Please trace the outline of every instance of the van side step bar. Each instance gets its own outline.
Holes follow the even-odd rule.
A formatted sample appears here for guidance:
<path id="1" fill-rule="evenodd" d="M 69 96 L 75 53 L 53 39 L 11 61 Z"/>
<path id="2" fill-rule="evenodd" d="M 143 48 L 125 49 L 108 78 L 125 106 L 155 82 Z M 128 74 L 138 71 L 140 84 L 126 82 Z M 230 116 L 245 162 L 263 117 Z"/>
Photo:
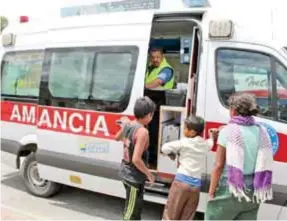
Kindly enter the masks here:
<path id="1" fill-rule="evenodd" d="M 157 183 L 152 184 L 154 185 L 148 184 L 145 185 L 145 190 L 148 192 L 156 193 L 162 195 L 166 195 L 167 197 L 169 190 L 169 189 L 165 184 Z"/>

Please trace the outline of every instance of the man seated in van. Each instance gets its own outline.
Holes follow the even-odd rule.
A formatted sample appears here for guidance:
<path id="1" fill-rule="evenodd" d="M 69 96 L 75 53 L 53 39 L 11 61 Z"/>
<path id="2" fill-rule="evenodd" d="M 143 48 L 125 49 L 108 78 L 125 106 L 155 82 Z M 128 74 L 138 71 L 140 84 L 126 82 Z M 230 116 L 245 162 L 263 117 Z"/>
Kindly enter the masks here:
<path id="1" fill-rule="evenodd" d="M 149 126 L 150 145 L 149 150 L 149 163 L 154 166 L 157 162 L 157 143 L 158 137 L 159 115 L 159 107 L 165 104 L 165 99 L 164 90 L 171 89 L 174 87 L 174 72 L 172 67 L 167 61 L 163 53 L 163 49 L 154 47 L 150 51 L 150 55 L 151 59 L 149 64 L 147 68 L 145 80 L 145 95 L 151 98 L 155 102 L 157 107 L 154 113 L 154 117 Z M 153 90 L 155 89 L 162 89 L 161 91 Z"/>
<path id="2" fill-rule="evenodd" d="M 150 50 L 150 54 L 151 60 L 148 66 L 145 78 L 145 88 L 148 89 L 172 89 L 174 86 L 174 72 L 172 67 L 167 61 L 163 53 L 163 49 L 159 48 L 153 48 Z"/>

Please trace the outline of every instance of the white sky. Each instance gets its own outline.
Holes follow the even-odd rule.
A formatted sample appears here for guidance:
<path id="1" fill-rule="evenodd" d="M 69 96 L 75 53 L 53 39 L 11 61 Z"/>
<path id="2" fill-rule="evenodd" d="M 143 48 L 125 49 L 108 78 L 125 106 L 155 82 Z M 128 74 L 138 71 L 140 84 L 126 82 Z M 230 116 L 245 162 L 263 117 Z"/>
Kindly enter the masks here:
<path id="1" fill-rule="evenodd" d="M 45 16 L 55 5 L 56 4 L 50 3 L 54 1 L 34 0 L 0 0 L 1 4 L 0 9 L 0 15 L 3 15 L 9 17 L 7 18 L 11 18 L 22 15 L 31 15 L 38 17 Z M 58 2 L 58 0 L 57 1 L 54 2 Z"/>

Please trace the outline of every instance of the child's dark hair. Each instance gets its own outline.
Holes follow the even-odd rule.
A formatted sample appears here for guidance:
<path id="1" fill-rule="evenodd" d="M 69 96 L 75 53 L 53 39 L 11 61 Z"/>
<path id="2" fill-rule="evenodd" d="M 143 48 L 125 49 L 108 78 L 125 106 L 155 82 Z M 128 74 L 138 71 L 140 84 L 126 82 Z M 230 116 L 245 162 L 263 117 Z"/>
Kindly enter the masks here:
<path id="1" fill-rule="evenodd" d="M 193 130 L 197 132 L 197 134 L 201 134 L 204 130 L 205 122 L 203 118 L 196 116 L 195 116 L 192 115 L 187 118 L 186 117 L 185 124 L 186 128 L 189 130 Z"/>
<path id="2" fill-rule="evenodd" d="M 143 118 L 147 115 L 151 113 L 154 113 L 156 109 L 156 105 L 155 104 L 150 98 L 145 96 L 145 97 L 138 98 L 135 103 L 134 108 L 134 114 L 137 119 L 139 119 Z"/>

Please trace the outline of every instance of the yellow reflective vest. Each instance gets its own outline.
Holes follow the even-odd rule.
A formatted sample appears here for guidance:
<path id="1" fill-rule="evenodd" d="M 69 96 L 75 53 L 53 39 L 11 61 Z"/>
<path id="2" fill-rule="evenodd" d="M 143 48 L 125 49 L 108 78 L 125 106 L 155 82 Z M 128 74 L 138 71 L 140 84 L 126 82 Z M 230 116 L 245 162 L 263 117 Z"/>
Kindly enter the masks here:
<path id="1" fill-rule="evenodd" d="M 150 73 L 148 69 L 145 76 L 145 84 L 147 84 L 153 81 L 158 78 L 159 73 L 165 68 L 169 68 L 173 70 L 173 69 L 166 60 L 164 57 L 160 65 L 156 68 L 154 68 Z M 174 85 L 174 73 L 172 77 L 164 86 L 159 86 L 159 88 L 166 89 L 172 89 Z"/>

